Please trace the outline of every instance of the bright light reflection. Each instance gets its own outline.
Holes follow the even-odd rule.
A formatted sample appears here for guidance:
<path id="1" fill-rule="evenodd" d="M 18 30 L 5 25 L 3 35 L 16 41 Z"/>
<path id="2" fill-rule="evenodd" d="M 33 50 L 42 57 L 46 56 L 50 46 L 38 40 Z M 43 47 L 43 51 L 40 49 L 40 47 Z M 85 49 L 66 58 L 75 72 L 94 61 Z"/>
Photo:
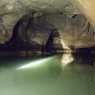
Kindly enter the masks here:
<path id="1" fill-rule="evenodd" d="M 64 66 L 74 61 L 74 59 L 72 55 L 72 50 L 68 47 L 70 46 L 67 46 L 63 40 L 62 38 L 61 41 L 62 46 L 65 51 L 64 53 L 66 54 L 63 54 L 61 61 L 63 67 Z"/>
<path id="2" fill-rule="evenodd" d="M 28 64 L 26 64 L 17 68 L 17 70 L 25 69 L 37 67 L 43 64 L 44 64 L 48 61 L 54 57 L 50 57 L 48 58 L 42 59 L 32 62 L 31 62 Z"/>
<path id="3" fill-rule="evenodd" d="M 74 59 L 72 55 L 73 54 L 63 54 L 61 62 L 63 66 L 64 66 L 74 61 Z"/>
<path id="4" fill-rule="evenodd" d="M 88 20 L 92 25 L 95 24 L 95 0 L 74 0 L 78 5 L 82 13 L 86 15 L 85 16 L 89 19 Z"/>
<path id="5" fill-rule="evenodd" d="M 70 49 L 65 43 L 61 37 L 60 41 L 62 45 L 63 49 Z"/>

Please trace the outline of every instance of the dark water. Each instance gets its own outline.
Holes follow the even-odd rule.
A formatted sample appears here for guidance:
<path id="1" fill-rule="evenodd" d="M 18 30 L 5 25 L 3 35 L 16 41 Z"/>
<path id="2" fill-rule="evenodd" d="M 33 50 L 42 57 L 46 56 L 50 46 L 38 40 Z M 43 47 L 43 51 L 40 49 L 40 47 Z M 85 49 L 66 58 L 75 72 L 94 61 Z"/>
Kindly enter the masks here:
<path id="1" fill-rule="evenodd" d="M 4 58 L 0 59 L 0 95 L 94 95 L 95 93 L 95 68 L 91 65 L 85 63 L 90 61 L 86 61 L 84 58 L 80 57 L 75 57 L 73 62 L 72 63 L 65 66 L 62 65 L 60 61 L 62 56 L 56 55 L 58 56 L 54 56 L 43 58 L 32 58 L 32 57 L 28 59 L 22 58 Z M 33 64 L 29 66 L 29 67 L 21 69 L 22 66 L 26 66 L 28 64 Z M 35 63 L 36 63 L 36 65 L 32 65 Z M 40 59 L 40 64 L 39 62 Z"/>

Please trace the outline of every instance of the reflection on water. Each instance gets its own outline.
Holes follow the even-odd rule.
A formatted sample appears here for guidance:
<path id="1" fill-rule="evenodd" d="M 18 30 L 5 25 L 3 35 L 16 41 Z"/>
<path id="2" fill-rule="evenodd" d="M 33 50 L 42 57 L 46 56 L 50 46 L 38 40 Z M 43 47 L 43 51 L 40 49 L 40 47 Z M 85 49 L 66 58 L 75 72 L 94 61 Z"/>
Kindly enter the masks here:
<path id="1" fill-rule="evenodd" d="M 0 95 L 94 95 L 95 93 L 95 83 L 94 79 L 95 73 L 94 67 L 89 65 L 81 65 L 88 62 L 94 62 L 92 57 L 89 54 L 89 59 L 88 58 L 88 56 L 85 60 L 84 55 L 83 55 L 80 54 L 80 57 L 78 57 L 74 54 L 73 53 L 74 61 L 70 64 L 69 64 L 66 66 L 65 67 L 61 65 L 61 61 L 62 55 L 52 56 L 51 58 L 47 58 L 27 59 L 16 59 L 10 60 L 12 59 L 1 60 L 0 63 Z M 42 65 L 37 66 L 37 64 L 33 69 L 30 65 L 30 68 L 25 69 L 21 69 L 17 70 L 16 68 L 22 66 L 24 66 L 33 62 L 38 62 L 38 60 L 42 60 L 40 63 Z M 49 59 L 44 61 L 43 61 L 43 59 Z M 90 59 L 93 61 L 86 61 L 89 60 L 90 60 Z M 79 53 L 78 55 L 79 56 Z M 80 63 L 82 64 L 79 64 Z"/>

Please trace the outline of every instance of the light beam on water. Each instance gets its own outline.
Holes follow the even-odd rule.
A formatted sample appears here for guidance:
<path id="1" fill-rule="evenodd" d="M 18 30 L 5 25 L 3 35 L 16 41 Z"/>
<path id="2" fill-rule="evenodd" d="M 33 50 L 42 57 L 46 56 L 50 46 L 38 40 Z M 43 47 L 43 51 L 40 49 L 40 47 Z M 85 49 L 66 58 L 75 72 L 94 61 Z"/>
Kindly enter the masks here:
<path id="1" fill-rule="evenodd" d="M 53 58 L 55 57 L 49 57 L 47 58 L 41 59 L 31 62 L 30 62 L 27 64 L 20 66 L 15 69 L 19 70 L 23 69 L 34 68 L 40 66 L 44 64 L 47 64 L 45 63 Z"/>

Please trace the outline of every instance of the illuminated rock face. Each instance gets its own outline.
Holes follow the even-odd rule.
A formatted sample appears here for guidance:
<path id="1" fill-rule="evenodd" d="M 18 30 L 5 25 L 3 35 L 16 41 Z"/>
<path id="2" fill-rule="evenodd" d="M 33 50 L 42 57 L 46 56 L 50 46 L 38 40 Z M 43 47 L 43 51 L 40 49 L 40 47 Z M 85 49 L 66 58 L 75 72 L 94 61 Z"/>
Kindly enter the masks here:
<path id="1" fill-rule="evenodd" d="M 84 16 L 80 14 L 75 14 L 77 15 L 74 15 L 70 17 L 67 16 L 63 17 L 63 21 L 60 20 L 59 24 L 60 23 L 61 23 L 60 26 L 56 24 L 56 21 L 55 23 L 59 30 L 65 44 L 67 44 L 67 46 L 72 46 L 76 48 L 87 47 L 91 47 L 95 45 L 95 31 L 94 27 L 90 24 Z"/>
<path id="2" fill-rule="evenodd" d="M 0 0 L 0 20 L 1 18 L 2 22 L 0 22 L 0 43 L 2 43 L 2 44 L 9 40 L 11 37 L 13 33 L 12 30 L 13 32 L 13 28 L 14 26 L 21 17 L 29 12 L 31 12 L 31 10 L 35 10 L 39 11 L 50 12 L 52 13 L 53 12 L 63 11 L 64 9 L 65 8 L 66 8 L 66 10 L 70 12 L 68 6 L 68 4 L 69 0 L 66 0 L 62 5 L 61 0 L 46 0 L 48 1 L 42 0 L 10 0 L 12 1 L 8 0 Z M 71 7 L 72 8 L 71 4 L 69 4 Z M 5 30 L 6 28 L 6 32 L 4 32 Z M 64 6 L 65 6 L 67 7 L 63 7 Z"/>
<path id="3" fill-rule="evenodd" d="M 46 18 L 50 24 L 54 25 L 56 28 L 59 33 L 60 31 L 60 33 L 62 37 L 64 42 L 69 46 L 74 46 L 75 48 L 82 47 L 89 47 L 94 45 L 95 44 L 94 37 L 91 37 L 95 35 L 93 27 L 92 27 L 84 16 L 80 15 L 81 14 L 74 4 L 73 6 L 70 0 L 63 0 L 65 1 L 59 0 L 46 0 L 48 1 L 42 0 L 8 0 L 0 0 L 0 34 L 0 43 L 3 44 L 9 41 L 11 38 L 13 34 L 13 30 L 18 21 L 23 17 L 23 15 L 30 13 L 31 14 L 33 10 L 35 10 L 44 14 L 47 16 Z M 47 39 L 46 38 L 46 33 L 41 33 L 44 35 L 40 35 L 37 39 L 35 36 L 34 40 L 38 43 L 40 44 L 40 42 L 44 43 L 42 39 L 41 38 Z M 31 35 L 29 44 L 30 42 L 31 44 L 31 38 L 33 41 L 33 39 L 32 35 Z M 31 34 L 29 31 L 29 35 Z M 39 35 L 39 33 L 36 34 Z M 38 39 L 40 40 L 37 40 Z"/>

